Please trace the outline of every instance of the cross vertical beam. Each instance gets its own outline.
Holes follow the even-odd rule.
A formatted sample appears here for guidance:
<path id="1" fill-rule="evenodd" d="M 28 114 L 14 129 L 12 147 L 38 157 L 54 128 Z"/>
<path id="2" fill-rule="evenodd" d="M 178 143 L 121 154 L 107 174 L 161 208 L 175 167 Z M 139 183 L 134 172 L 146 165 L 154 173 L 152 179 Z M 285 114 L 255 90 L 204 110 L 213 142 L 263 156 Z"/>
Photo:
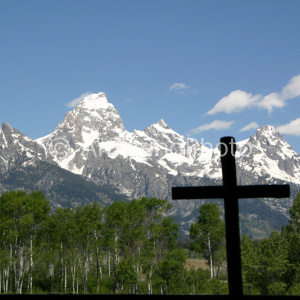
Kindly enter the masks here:
<path id="1" fill-rule="evenodd" d="M 229 294 L 231 299 L 242 299 L 243 293 L 241 266 L 240 232 L 239 221 L 239 211 L 238 198 L 234 196 L 225 196 L 224 199 L 225 221 L 226 237 L 227 261 L 228 279 Z M 222 168 L 223 186 L 225 190 L 225 194 L 230 195 L 230 191 L 236 190 L 237 182 L 235 158 L 236 146 L 235 141 L 233 137 L 224 137 L 220 139 L 221 153 L 221 162 Z"/>

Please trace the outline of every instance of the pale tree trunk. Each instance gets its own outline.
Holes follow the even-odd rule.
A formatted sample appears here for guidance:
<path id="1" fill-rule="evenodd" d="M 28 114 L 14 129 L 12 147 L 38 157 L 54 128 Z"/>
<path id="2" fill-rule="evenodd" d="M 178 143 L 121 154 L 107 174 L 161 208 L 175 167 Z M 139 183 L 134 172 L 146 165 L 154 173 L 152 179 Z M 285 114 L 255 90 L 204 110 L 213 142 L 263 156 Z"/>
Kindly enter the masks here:
<path id="1" fill-rule="evenodd" d="M 118 236 L 116 232 L 114 240 L 115 246 L 115 247 L 113 255 L 113 270 L 112 274 L 114 281 L 114 289 L 116 294 L 118 287 L 119 286 L 119 290 L 121 289 L 118 283 L 116 277 L 116 271 L 119 261 L 119 255 L 117 246 Z M 123 287 L 122 288 L 123 290 Z"/>
<path id="2" fill-rule="evenodd" d="M 64 280 L 64 262 L 63 251 L 64 253 L 63 248 L 63 244 L 61 240 L 61 244 L 60 247 L 62 256 L 61 259 L 61 265 L 59 269 L 59 285 L 61 290 L 63 290 Z"/>
<path id="3" fill-rule="evenodd" d="M 148 287 L 148 294 L 152 294 L 152 287 L 151 282 L 148 278 L 148 283 L 147 281 Z"/>
<path id="4" fill-rule="evenodd" d="M 9 277 L 10 291 L 12 294 L 12 274 L 13 276 L 12 271 L 13 264 L 12 260 L 13 250 L 13 246 L 11 242 L 10 245 L 10 257 L 9 262 L 8 273 Z M 10 230 L 10 235 L 11 233 L 11 228 Z"/>
<path id="5" fill-rule="evenodd" d="M 67 286 L 67 264 L 65 261 L 64 272 L 64 292 L 66 292 Z"/>
<path id="6" fill-rule="evenodd" d="M 30 273 L 29 286 L 30 294 L 32 294 L 32 282 L 33 266 L 33 245 L 32 236 L 31 234 L 30 243 Z"/>
<path id="7" fill-rule="evenodd" d="M 84 253 L 84 278 L 83 282 L 84 290 L 84 294 L 88 293 L 87 292 L 88 280 L 89 267 L 89 263 L 88 259 L 89 261 L 88 254 L 86 253 Z"/>
<path id="8" fill-rule="evenodd" d="M 214 273 L 213 262 L 212 254 L 211 243 L 209 236 L 208 238 L 208 245 L 209 255 L 210 267 L 211 279 L 215 278 L 214 277 Z"/>
<path id="9" fill-rule="evenodd" d="M 3 270 L 3 289 L 4 293 L 7 293 L 8 291 L 9 278 L 10 276 L 9 277 L 10 271 L 9 267 L 8 265 L 7 269 Z"/>
<path id="10" fill-rule="evenodd" d="M 52 294 L 53 291 L 53 287 L 54 275 L 54 265 L 51 263 L 50 262 L 49 268 L 49 272 L 51 280 L 51 286 L 50 290 Z"/>
<path id="11" fill-rule="evenodd" d="M 97 253 L 96 254 L 97 258 L 96 259 L 96 289 L 98 293 L 99 290 L 99 274 L 101 267 L 99 266 L 98 255 Z M 95 251 L 98 252 L 98 248 L 97 251 Z"/>
<path id="12" fill-rule="evenodd" d="M 97 293 L 99 290 L 99 273 L 101 274 L 101 278 L 102 278 L 102 274 L 101 265 L 99 261 L 99 249 L 97 245 L 98 239 L 97 233 L 95 229 L 94 234 L 94 235 L 96 242 L 96 270 L 97 268 L 96 272 L 97 276 L 96 281 L 97 288 L 96 286 Z"/>
<path id="13" fill-rule="evenodd" d="M 137 281 L 134 285 L 134 294 L 137 294 L 138 292 L 138 288 Z M 137 266 L 137 280 L 139 277 L 139 263 Z"/>
<path id="14" fill-rule="evenodd" d="M 77 285 L 76 289 L 77 287 L 76 292 L 78 295 L 79 291 L 79 279 L 77 275 Z"/>
<path id="15" fill-rule="evenodd" d="M 136 270 L 137 274 L 137 279 L 138 281 L 140 270 L 140 266 L 138 260 L 137 262 Z M 134 286 L 135 286 L 135 290 L 134 293 L 137 294 L 138 292 L 138 288 L 137 281 Z M 142 248 L 138 247 L 138 258 L 140 258 L 141 249 Z"/>
<path id="16" fill-rule="evenodd" d="M 101 278 L 102 278 L 102 274 L 101 265 L 99 261 L 99 253 L 98 255 L 99 251 L 97 245 L 96 248 L 96 289 L 98 293 L 99 289 L 99 274 L 101 274 Z"/>
<path id="17" fill-rule="evenodd" d="M 115 257 L 114 261 L 115 259 L 114 264 L 117 265 L 118 265 L 119 261 L 119 256 L 118 249 L 116 245 L 117 245 L 118 237 L 116 233 L 115 238 Z"/>
<path id="18" fill-rule="evenodd" d="M 152 294 L 152 285 L 151 281 L 152 273 L 152 268 L 151 266 L 149 273 L 147 275 L 147 280 L 148 290 L 148 294 Z"/>
<path id="19" fill-rule="evenodd" d="M 100 263 L 99 267 L 100 277 L 102 280 L 103 276 L 102 267 Z"/>
<path id="20" fill-rule="evenodd" d="M 74 262 L 73 266 L 71 268 L 72 284 L 72 289 L 74 295 L 75 293 L 75 284 L 76 268 L 76 263 Z"/>
<path id="21" fill-rule="evenodd" d="M 19 247 L 18 256 L 18 261 L 14 263 L 15 281 L 15 291 L 17 294 L 21 294 L 22 292 L 22 288 L 24 272 L 24 247 Z"/>
<path id="22" fill-rule="evenodd" d="M 3 292 L 5 293 L 5 270 L 2 270 L 2 280 L 3 280 L 2 284 L 3 288 Z"/>

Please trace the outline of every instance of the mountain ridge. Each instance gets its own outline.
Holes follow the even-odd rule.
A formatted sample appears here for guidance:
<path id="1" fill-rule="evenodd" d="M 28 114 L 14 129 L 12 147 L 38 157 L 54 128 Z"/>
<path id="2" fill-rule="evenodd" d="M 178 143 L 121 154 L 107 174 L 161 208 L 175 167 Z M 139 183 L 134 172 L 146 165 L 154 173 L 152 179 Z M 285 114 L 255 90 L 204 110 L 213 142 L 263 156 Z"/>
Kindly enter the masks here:
<path id="1" fill-rule="evenodd" d="M 208 185 L 222 184 L 219 147 L 209 147 L 191 138 L 186 138 L 169 127 L 163 119 L 147 127 L 143 130 L 134 130 L 130 132 L 125 129 L 121 116 L 113 104 L 109 103 L 104 93 L 90 94 L 72 110 L 68 112 L 52 133 L 35 140 L 29 138 L 6 123 L 2 124 L 0 131 L 0 169 L 2 173 L 7 171 L 16 172 L 16 170 L 36 165 L 41 161 L 47 162 L 50 169 L 52 165 L 66 170 L 98 186 L 111 186 L 116 192 L 116 200 L 120 194 L 127 199 L 139 198 L 145 196 L 171 200 L 171 186 Z M 238 184 L 256 184 L 291 183 L 294 187 L 292 198 L 300 185 L 300 157 L 276 130 L 269 124 L 258 129 L 254 135 L 242 141 L 237 142 L 236 164 L 237 168 Z M 193 201 L 189 202 L 183 200 L 172 202 L 173 206 L 172 215 L 180 219 L 181 224 L 187 229 L 189 225 L 195 218 L 195 212 L 203 201 Z M 291 199 L 281 200 L 281 202 L 268 202 L 268 198 L 260 201 L 263 211 L 278 212 L 286 221 L 288 217 L 288 209 L 291 203 Z M 57 174 L 58 183 L 61 179 Z M 243 206 L 250 209 L 250 201 L 248 206 Z"/>
<path id="2" fill-rule="evenodd" d="M 181 173 L 187 176 L 207 176 L 213 178 L 221 178 L 219 153 L 217 148 L 207 147 L 194 139 L 186 138 L 173 130 L 162 119 L 142 130 L 127 131 L 124 126 L 120 114 L 108 101 L 104 93 L 88 95 L 73 111 L 67 113 L 65 118 L 51 134 L 37 140 L 46 150 L 51 148 L 51 141 L 58 139 L 65 139 L 69 152 L 64 153 L 63 159 L 54 159 L 60 166 L 75 173 L 83 175 L 87 173 L 84 169 L 88 153 L 92 152 L 94 156 L 99 156 L 104 153 L 114 160 L 118 156 L 153 167 L 158 165 L 166 170 L 168 174 L 175 175 Z M 272 125 L 266 125 L 257 130 L 255 134 L 248 139 L 236 143 L 240 151 L 237 155 L 237 162 L 246 174 L 249 170 L 259 176 L 268 174 L 279 179 L 300 184 L 300 157 L 275 129 Z M 259 168 L 258 158 L 262 158 L 263 150 L 267 156 L 263 158 L 268 166 Z M 249 169 L 249 156 L 256 167 Z M 277 149 L 284 148 L 279 154 L 274 150 L 278 144 Z M 244 154 L 248 155 L 248 164 L 245 164 Z M 277 165 L 273 164 L 274 160 L 278 160 Z M 243 150 L 248 147 L 248 152 Z M 293 168 L 293 163 L 298 166 Z"/>

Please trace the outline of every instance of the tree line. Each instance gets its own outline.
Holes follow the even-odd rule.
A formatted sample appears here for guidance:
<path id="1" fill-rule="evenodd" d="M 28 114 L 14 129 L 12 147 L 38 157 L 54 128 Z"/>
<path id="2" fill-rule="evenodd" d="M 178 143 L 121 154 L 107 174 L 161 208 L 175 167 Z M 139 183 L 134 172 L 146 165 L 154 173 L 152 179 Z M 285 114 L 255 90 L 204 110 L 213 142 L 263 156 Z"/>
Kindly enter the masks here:
<path id="1" fill-rule="evenodd" d="M 72 208 L 57 208 L 52 212 L 49 204 L 42 192 L 12 191 L 1 195 L 0 201 L 0 293 L 126 293 L 139 294 L 205 293 L 204 289 L 211 293 L 224 291 L 224 285 L 209 281 L 209 274 L 208 270 L 185 269 L 185 264 L 187 257 L 187 251 L 178 245 L 179 226 L 172 218 L 163 216 L 172 207 L 166 200 L 144 198 L 128 202 L 118 201 L 105 208 L 98 203 Z"/>
<path id="2" fill-rule="evenodd" d="M 11 191 L 0 196 L 0 293 L 44 293 L 113 294 L 117 293 L 132 294 L 228 294 L 226 266 L 225 230 L 219 207 L 215 204 L 208 203 L 200 206 L 198 221 L 190 226 L 190 240 L 180 240 L 179 225 L 167 213 L 171 208 L 171 204 L 164 200 L 153 198 L 142 198 L 128 202 L 118 201 L 105 208 L 96 202 L 92 204 L 70 208 L 59 207 L 52 211 L 49 202 L 42 192 Z M 300 294 L 299 274 L 300 266 L 299 260 L 300 250 L 300 194 L 298 194 L 290 211 L 291 219 L 290 224 L 278 232 L 273 231 L 269 238 L 255 241 L 246 236 L 242 237 L 242 254 L 244 289 L 246 294 Z M 192 255 L 207 261 L 208 269 L 186 267 L 187 258 Z"/>

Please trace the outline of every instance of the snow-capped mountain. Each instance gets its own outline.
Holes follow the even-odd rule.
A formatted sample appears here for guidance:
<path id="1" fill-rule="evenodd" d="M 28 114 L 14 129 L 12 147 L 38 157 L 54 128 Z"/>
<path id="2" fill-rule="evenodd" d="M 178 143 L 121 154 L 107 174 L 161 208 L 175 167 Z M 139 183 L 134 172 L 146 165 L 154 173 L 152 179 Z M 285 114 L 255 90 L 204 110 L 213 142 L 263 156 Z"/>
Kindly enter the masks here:
<path id="1" fill-rule="evenodd" d="M 246 173 L 255 179 L 262 176 L 270 180 L 278 179 L 296 184 L 300 184 L 300 157 L 276 130 L 273 126 L 266 125 L 257 130 L 256 133 L 247 140 L 240 143 L 240 147 L 243 148 L 246 155 L 237 155 L 237 162 L 239 167 Z"/>
<path id="2" fill-rule="evenodd" d="M 6 123 L 3 123 L 0 129 L 0 171 L 5 172 L 12 168 L 14 168 L 19 165 L 24 166 L 34 164 L 36 160 L 41 160 L 50 161 L 47 159 L 47 155 L 43 147 L 33 140 L 12 127 L 12 126 Z"/>
<path id="3" fill-rule="evenodd" d="M 118 112 L 113 105 L 109 103 L 104 93 L 88 95 L 73 111 L 67 113 L 64 119 L 52 133 L 45 137 L 38 139 L 37 142 L 44 147 L 46 154 L 62 167 L 74 173 L 88 177 L 96 181 L 105 179 L 101 172 L 107 159 L 110 163 L 118 161 L 126 166 L 127 172 L 132 174 L 131 181 L 139 181 L 137 171 L 151 170 L 156 177 L 170 175 L 174 176 L 179 175 L 203 178 L 204 176 L 214 179 L 221 179 L 221 173 L 219 151 L 217 147 L 213 149 L 201 144 L 194 139 L 186 138 L 173 130 L 162 120 L 142 130 L 127 131 Z M 239 174 L 242 181 L 254 181 L 259 177 L 277 179 L 300 184 L 300 156 L 284 140 L 274 127 L 266 125 L 258 129 L 255 135 L 246 140 L 237 143 L 238 151 L 236 155 Z M 110 173 L 110 180 L 115 176 Z"/>
<path id="4" fill-rule="evenodd" d="M 45 148 L 35 141 L 15 129 L 7 123 L 3 123 L 0 129 L 0 194 L 12 190 L 25 190 L 29 192 L 33 190 L 42 190 L 50 202 L 52 207 L 63 206 L 74 206 L 97 201 L 105 205 L 121 200 L 127 200 L 127 197 L 116 192 L 114 188 L 108 186 L 98 185 L 91 182 L 87 182 L 83 177 L 72 173 L 63 169 L 46 153 Z"/>
<path id="5" fill-rule="evenodd" d="M 73 110 L 67 113 L 62 121 L 52 133 L 35 141 L 24 135 L 4 122 L 0 130 L 0 169 L 1 173 L 27 166 L 34 166 L 37 161 L 47 162 L 78 175 L 84 179 L 98 185 L 108 184 L 116 188 L 120 193 L 132 198 L 138 198 L 143 196 L 154 197 L 171 200 L 171 186 L 206 185 L 221 184 L 221 170 L 219 147 L 211 148 L 198 142 L 194 139 L 186 138 L 173 130 L 162 120 L 142 130 L 127 131 L 124 126 L 120 115 L 113 104 L 109 103 L 104 93 L 90 94 Z M 298 189 L 300 185 L 300 157 L 273 127 L 266 125 L 257 130 L 255 134 L 248 139 L 237 143 L 236 161 L 239 184 L 272 183 L 279 183 L 288 182 Z M 173 215 L 181 218 L 188 225 L 195 216 L 201 201 L 183 201 L 173 201 Z M 270 209 L 279 218 L 276 213 L 287 216 L 290 203 L 264 200 L 259 204 L 264 206 L 264 211 Z"/>

